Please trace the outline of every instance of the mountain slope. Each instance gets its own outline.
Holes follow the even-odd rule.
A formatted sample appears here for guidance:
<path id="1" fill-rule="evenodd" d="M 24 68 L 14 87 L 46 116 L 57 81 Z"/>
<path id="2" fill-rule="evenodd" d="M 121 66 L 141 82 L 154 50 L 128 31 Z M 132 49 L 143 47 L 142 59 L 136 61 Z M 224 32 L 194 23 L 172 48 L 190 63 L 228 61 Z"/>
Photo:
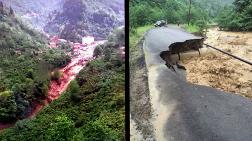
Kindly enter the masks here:
<path id="1" fill-rule="evenodd" d="M 117 26 L 124 25 L 123 16 L 124 15 L 123 10 L 123 2 L 121 1 L 115 2 L 117 1 L 110 1 L 106 0 L 98 1 L 84 0 L 86 1 L 80 0 L 65 0 L 62 11 L 51 14 L 49 19 L 51 19 L 44 28 L 45 31 L 51 33 L 59 34 L 61 38 L 68 39 L 72 41 L 81 41 L 81 37 L 87 35 L 92 35 L 99 39 L 105 39 L 109 33 Z"/>
<path id="2" fill-rule="evenodd" d="M 38 102 L 46 97 L 50 76 L 47 74 L 53 69 L 59 67 L 63 65 L 69 61 L 69 57 L 65 53 L 54 50 L 48 49 L 47 45 L 47 41 L 45 37 L 41 34 L 29 28 L 16 18 L 15 13 L 11 14 L 10 9 L 5 7 L 4 9 L 0 6 L 0 65 L 0 123 L 5 122 L 9 122 L 24 118 L 30 113 L 34 106 L 33 103 L 35 101 L 39 101 Z"/>
<path id="3" fill-rule="evenodd" d="M 4 4 L 8 6 L 8 7 L 11 6 L 14 10 L 21 18 L 25 20 L 32 25 L 32 26 L 41 30 L 44 27 L 48 20 L 48 14 L 54 11 L 55 10 L 59 10 L 62 8 L 63 4 L 63 0 L 35 0 L 37 1 L 31 0 L 0 0 L 4 2 Z"/>
<path id="4" fill-rule="evenodd" d="M 78 75 L 75 80 L 71 82 L 69 87 L 62 96 L 43 109 L 36 117 L 30 120 L 28 119 L 18 121 L 15 126 L 0 133 L 0 141 L 17 141 L 15 140 L 24 141 L 30 140 L 32 141 L 41 140 L 82 141 L 103 140 L 107 141 L 124 140 L 125 106 L 124 108 L 125 102 L 124 98 L 125 96 L 125 63 L 119 54 L 120 47 L 125 45 L 124 42 L 124 29 L 116 30 L 109 38 L 107 43 L 97 48 L 99 52 L 96 59 L 88 63 L 88 64 Z"/>
<path id="5" fill-rule="evenodd" d="M 109 33 L 116 27 L 124 25 L 124 0 L 111 0 L 113 1 L 105 0 L 35 0 L 37 1 L 29 0 L 22 0 L 18 1 L 14 0 L 1 0 L 8 6 L 12 6 L 15 11 L 19 16 L 27 21 L 34 27 L 45 31 L 50 34 L 58 35 L 63 38 L 72 40 L 73 41 L 80 41 L 81 36 L 90 35 L 100 38 L 105 39 Z"/>

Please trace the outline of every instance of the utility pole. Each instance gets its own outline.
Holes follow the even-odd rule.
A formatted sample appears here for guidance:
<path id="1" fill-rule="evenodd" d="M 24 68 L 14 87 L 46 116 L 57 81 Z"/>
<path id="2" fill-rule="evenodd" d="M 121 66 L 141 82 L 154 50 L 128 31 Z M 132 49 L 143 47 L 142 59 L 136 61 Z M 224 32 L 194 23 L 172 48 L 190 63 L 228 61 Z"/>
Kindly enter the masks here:
<path id="1" fill-rule="evenodd" d="M 192 0 L 189 0 L 189 6 L 188 19 L 188 26 L 190 24 L 191 16 L 191 8 Z"/>

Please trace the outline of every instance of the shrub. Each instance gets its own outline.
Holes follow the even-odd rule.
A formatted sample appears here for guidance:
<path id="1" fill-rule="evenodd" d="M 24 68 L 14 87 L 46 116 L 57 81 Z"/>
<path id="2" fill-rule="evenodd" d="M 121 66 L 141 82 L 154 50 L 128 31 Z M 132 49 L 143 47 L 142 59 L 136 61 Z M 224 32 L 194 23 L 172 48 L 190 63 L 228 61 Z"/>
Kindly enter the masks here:
<path id="1" fill-rule="evenodd" d="M 102 55 L 102 53 L 103 51 L 101 46 L 97 46 L 94 51 L 93 56 L 93 57 L 97 57 L 101 55 Z"/>
<path id="2" fill-rule="evenodd" d="M 62 75 L 62 73 L 58 70 L 54 70 L 56 71 L 52 72 L 51 79 L 52 80 L 58 81 Z"/>
<path id="3" fill-rule="evenodd" d="M 16 116 L 17 106 L 16 104 L 14 95 L 12 91 L 5 91 L 0 93 L 0 121 L 9 121 L 14 120 Z"/>

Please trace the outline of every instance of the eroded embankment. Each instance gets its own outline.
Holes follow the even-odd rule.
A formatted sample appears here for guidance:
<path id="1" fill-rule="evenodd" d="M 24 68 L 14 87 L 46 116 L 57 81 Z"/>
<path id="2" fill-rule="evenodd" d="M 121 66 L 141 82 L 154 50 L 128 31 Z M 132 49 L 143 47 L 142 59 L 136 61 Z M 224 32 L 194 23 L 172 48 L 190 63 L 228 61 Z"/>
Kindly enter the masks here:
<path id="1" fill-rule="evenodd" d="M 232 92 L 244 96 L 252 98 L 252 66 L 251 66 L 219 52 L 212 50 L 212 52 L 205 55 L 199 56 L 188 57 L 182 60 L 183 65 L 187 68 L 187 80 L 190 82 L 195 84 L 208 86 L 222 90 L 228 92 Z M 230 32 L 219 31 L 215 28 L 209 30 L 205 43 L 215 46 L 215 47 L 223 50 L 247 60 L 252 60 L 252 50 L 251 45 L 252 33 Z"/>
<path id="2" fill-rule="evenodd" d="M 130 58 L 131 62 L 130 69 L 130 113 L 131 117 L 130 118 L 131 122 L 130 127 L 131 140 L 137 140 L 135 141 L 142 140 L 154 140 L 154 131 L 153 126 L 151 122 L 152 114 L 148 84 L 148 78 L 144 55 L 142 47 L 142 42 L 141 40 L 137 46 L 135 51 L 131 51 Z"/>
<path id="3" fill-rule="evenodd" d="M 251 132 L 252 124 L 252 107 L 251 100 L 234 94 L 218 90 L 214 88 L 192 84 L 183 79 L 179 78 L 180 74 L 166 67 L 165 61 L 160 58 L 160 53 L 165 50 L 160 50 L 159 46 L 161 46 L 166 43 L 167 36 L 163 36 L 159 33 L 165 32 L 160 29 L 154 29 L 154 31 L 147 34 L 144 46 L 145 59 L 148 72 L 148 79 L 149 89 L 154 116 L 152 121 L 154 129 L 154 133 L 156 140 L 163 140 L 196 141 L 203 140 L 207 141 L 212 140 L 226 140 L 230 141 L 245 140 L 250 140 L 252 136 Z M 173 33 L 180 32 L 169 29 Z M 176 39 L 181 39 L 176 37 L 175 42 L 177 42 Z M 179 42 L 183 42 L 186 40 L 182 40 Z M 170 39 L 174 39 L 172 36 Z"/>

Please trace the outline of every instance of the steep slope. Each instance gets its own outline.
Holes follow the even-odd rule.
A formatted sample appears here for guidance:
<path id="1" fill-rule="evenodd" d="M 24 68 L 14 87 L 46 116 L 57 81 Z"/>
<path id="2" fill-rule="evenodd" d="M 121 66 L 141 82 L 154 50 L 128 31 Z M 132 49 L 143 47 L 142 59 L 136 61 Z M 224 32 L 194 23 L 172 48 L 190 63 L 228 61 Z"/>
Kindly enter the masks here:
<path id="1" fill-rule="evenodd" d="M 61 9 L 63 5 L 63 0 L 35 0 L 37 1 L 31 0 L 0 0 L 3 1 L 8 7 L 11 6 L 20 17 L 36 28 L 42 30 L 48 20 L 48 15 L 55 10 L 57 10 L 57 11 Z"/>
<path id="2" fill-rule="evenodd" d="M 45 37 L 41 34 L 34 31 L 26 26 L 20 21 L 15 17 L 15 13 L 12 13 L 10 9 L 5 7 L 1 7 L 1 2 L 0 5 L 0 72 L 0 126 L 2 122 L 8 123 L 26 117 L 30 113 L 34 106 L 33 102 L 37 101 L 38 102 L 46 97 L 47 93 L 48 85 L 50 79 L 49 72 L 53 69 L 57 67 L 63 66 L 69 61 L 69 57 L 64 53 L 59 50 L 52 50 L 48 49 L 47 45 L 47 41 Z"/>
<path id="3" fill-rule="evenodd" d="M 44 29 L 47 32 L 52 33 L 59 34 L 61 38 L 68 39 L 72 41 L 81 41 L 81 37 L 87 35 L 92 35 L 97 38 L 102 39 L 106 38 L 109 33 L 116 27 L 124 24 L 123 15 L 124 17 L 123 0 L 117 1 L 113 1 L 103 0 L 99 1 L 97 0 L 93 1 L 89 0 L 65 0 L 62 11 L 55 12 L 49 16 L 50 21 L 47 24 Z"/>
<path id="4" fill-rule="evenodd" d="M 70 83 L 70 87 L 66 91 L 59 99 L 54 101 L 44 109 L 34 118 L 30 120 L 27 119 L 18 121 L 14 127 L 3 131 L 0 135 L 0 140 L 17 141 L 15 140 L 23 141 L 32 140 L 30 141 L 41 140 L 56 140 L 67 141 L 72 140 L 77 141 L 105 140 L 109 141 L 118 140 L 124 140 L 124 132 L 125 102 L 124 98 L 125 94 L 125 64 L 124 59 L 120 57 L 120 47 L 124 46 L 124 29 L 114 31 L 107 40 L 109 41 L 95 50 L 97 58 L 89 63 L 79 74 L 76 79 Z"/>
<path id="5" fill-rule="evenodd" d="M 105 39 L 109 33 L 116 27 L 124 25 L 124 0 L 111 0 L 113 1 L 105 0 L 35 0 L 37 1 L 29 0 L 22 0 L 18 1 L 14 0 L 2 0 L 8 7 L 12 6 L 15 11 L 20 17 L 24 19 L 34 27 L 45 31 L 50 34 L 58 35 L 63 38 L 68 39 L 72 41 L 81 41 L 81 37 L 87 35 L 92 35 L 99 38 Z"/>

